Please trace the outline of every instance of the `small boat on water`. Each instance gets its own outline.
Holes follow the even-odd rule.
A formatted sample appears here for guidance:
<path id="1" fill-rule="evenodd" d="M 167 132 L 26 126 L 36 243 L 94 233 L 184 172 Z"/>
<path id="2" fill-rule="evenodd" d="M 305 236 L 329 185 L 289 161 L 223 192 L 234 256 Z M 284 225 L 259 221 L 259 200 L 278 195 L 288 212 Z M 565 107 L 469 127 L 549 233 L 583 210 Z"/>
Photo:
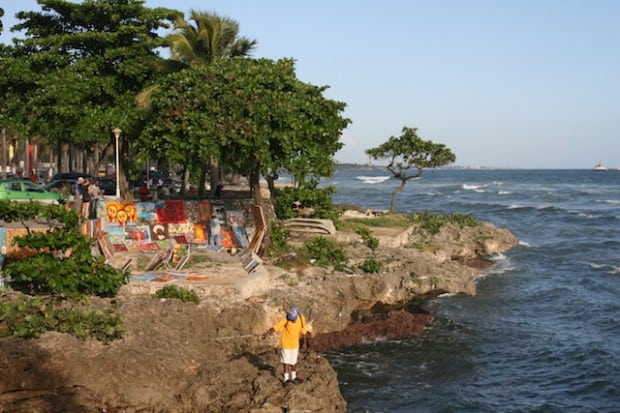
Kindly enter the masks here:
<path id="1" fill-rule="evenodd" d="M 363 181 L 365 183 L 374 184 L 383 182 L 391 178 L 391 176 L 357 176 L 356 178 L 359 180 Z"/>
<path id="2" fill-rule="evenodd" d="M 600 162 L 594 166 L 593 169 L 593 170 L 598 171 L 604 171 L 608 170 L 608 168 L 604 166 L 603 166 L 601 162 Z"/>

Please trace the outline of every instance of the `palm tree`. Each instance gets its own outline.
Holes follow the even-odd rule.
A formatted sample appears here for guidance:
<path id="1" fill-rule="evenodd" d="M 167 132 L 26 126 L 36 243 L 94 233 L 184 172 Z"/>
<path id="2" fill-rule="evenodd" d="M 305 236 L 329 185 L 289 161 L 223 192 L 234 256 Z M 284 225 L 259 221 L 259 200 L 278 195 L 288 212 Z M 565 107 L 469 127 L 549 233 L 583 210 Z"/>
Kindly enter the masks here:
<path id="1" fill-rule="evenodd" d="M 175 23 L 174 30 L 168 38 L 171 50 L 171 59 L 161 68 L 162 72 L 169 72 L 178 71 L 191 66 L 204 65 L 209 65 L 218 59 L 249 56 L 256 45 L 256 40 L 251 40 L 245 37 L 239 37 L 239 23 L 229 18 L 221 16 L 215 13 L 190 10 L 190 17 L 189 21 L 180 16 Z M 218 159 L 212 158 L 209 165 L 211 170 L 210 177 L 211 189 L 215 190 L 220 182 L 220 169 Z M 152 85 L 139 93 L 136 100 L 140 107 L 149 107 L 150 97 L 158 85 Z M 201 174 L 199 187 L 202 195 L 208 166 L 205 165 Z M 188 177 L 184 173 L 183 191 L 186 186 Z"/>

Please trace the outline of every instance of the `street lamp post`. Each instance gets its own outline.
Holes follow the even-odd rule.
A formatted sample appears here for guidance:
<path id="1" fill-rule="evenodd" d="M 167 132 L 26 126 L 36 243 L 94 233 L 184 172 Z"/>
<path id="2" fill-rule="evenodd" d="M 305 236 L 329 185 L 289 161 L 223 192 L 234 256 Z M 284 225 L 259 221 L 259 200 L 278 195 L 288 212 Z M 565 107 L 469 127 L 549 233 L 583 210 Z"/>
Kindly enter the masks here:
<path id="1" fill-rule="evenodd" d="M 115 138 L 115 163 L 116 185 L 116 191 L 115 196 L 118 201 L 120 198 L 120 174 L 119 161 L 120 163 L 119 156 L 119 143 L 118 143 L 120 135 L 122 131 L 119 127 L 112 129 L 112 132 Z"/>

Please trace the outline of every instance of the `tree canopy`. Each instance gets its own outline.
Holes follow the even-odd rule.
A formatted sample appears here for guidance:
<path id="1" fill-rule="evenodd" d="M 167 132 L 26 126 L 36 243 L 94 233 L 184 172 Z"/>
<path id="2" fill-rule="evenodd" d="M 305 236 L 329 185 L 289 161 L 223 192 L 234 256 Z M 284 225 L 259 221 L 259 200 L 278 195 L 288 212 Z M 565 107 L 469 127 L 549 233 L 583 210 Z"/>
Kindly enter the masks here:
<path id="1" fill-rule="evenodd" d="M 420 177 L 425 169 L 439 167 L 454 162 L 456 158 L 452 151 L 443 144 L 435 143 L 429 140 L 424 140 L 417 135 L 417 128 L 412 128 L 404 126 L 401 135 L 398 137 L 391 136 L 387 141 L 377 147 L 366 150 L 365 153 L 374 159 L 384 159 L 388 161 L 387 169 L 393 174 L 393 176 L 401 181 L 399 186 L 395 190 L 391 200 L 390 209 L 393 213 L 396 209 L 396 203 L 398 195 L 406 183 L 410 180 Z"/>
<path id="2" fill-rule="evenodd" d="M 346 105 L 325 98 L 322 94 L 325 89 L 301 82 L 296 78 L 293 61 L 289 59 L 274 61 L 267 59 L 232 58 L 219 60 L 208 66 L 192 67 L 170 75 L 159 81 L 161 86 L 152 94 L 151 117 L 140 142 L 140 149 L 155 152 L 165 151 L 175 160 L 188 163 L 197 169 L 210 156 L 216 157 L 228 168 L 249 177 L 256 197 L 261 195 L 258 190 L 259 176 L 273 177 L 275 172 L 284 169 L 301 182 L 309 175 L 324 176 L 332 172 L 334 154 L 343 146 L 338 137 L 349 121 L 340 115 Z"/>
<path id="3" fill-rule="evenodd" d="M 26 38 L 13 40 L 15 45 L 1 48 L 0 91 L 5 98 L 0 107 L 0 122 L 19 132 L 24 136 L 42 136 L 48 144 L 67 144 L 81 148 L 88 153 L 95 145 L 112 143 L 111 128 L 120 126 L 125 136 L 135 136 L 140 133 L 144 114 L 135 107 L 134 100 L 136 93 L 154 80 L 156 74 L 150 62 L 160 59 L 156 49 L 168 43 L 156 33 L 161 28 L 167 28 L 181 13 L 177 11 L 161 8 L 152 9 L 144 7 L 142 0 L 86 0 L 78 4 L 60 0 L 39 0 L 42 11 L 17 12 L 17 18 L 22 21 L 12 30 L 24 30 Z"/>

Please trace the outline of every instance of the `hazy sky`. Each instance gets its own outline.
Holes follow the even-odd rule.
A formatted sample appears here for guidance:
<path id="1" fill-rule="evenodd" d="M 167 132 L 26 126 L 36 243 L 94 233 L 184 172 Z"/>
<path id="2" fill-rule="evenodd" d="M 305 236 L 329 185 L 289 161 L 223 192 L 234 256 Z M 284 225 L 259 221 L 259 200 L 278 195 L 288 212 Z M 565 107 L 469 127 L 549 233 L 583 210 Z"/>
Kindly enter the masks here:
<path id="1" fill-rule="evenodd" d="M 393 135 L 399 135 L 403 126 L 416 127 L 422 138 L 445 144 L 457 155 L 457 165 L 529 168 L 590 168 L 600 161 L 607 167 L 620 167 L 620 0 L 315 0 L 306 2 L 278 0 L 146 0 L 146 6 L 175 8 L 186 13 L 191 9 L 216 12 L 239 21 L 242 35 L 256 39 L 259 45 L 252 56 L 276 59 L 286 57 L 295 58 L 298 78 L 308 83 L 329 86 L 326 96 L 348 103 L 345 115 L 353 121 L 343 134 L 344 149 L 336 156 L 340 162 L 368 162 L 363 150 L 379 145 Z M 0 0 L 0 5 L 5 9 L 3 41 L 7 43 L 16 10 L 40 10 L 35 0 Z"/>

